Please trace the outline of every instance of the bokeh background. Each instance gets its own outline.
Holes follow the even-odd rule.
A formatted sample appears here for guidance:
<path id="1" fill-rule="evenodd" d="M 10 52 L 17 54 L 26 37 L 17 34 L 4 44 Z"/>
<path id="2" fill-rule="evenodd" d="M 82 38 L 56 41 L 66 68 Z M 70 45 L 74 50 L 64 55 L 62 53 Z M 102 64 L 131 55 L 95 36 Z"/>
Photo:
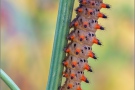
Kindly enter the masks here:
<path id="1" fill-rule="evenodd" d="M 1 43 L 1 54 L 0 58 L 1 62 L 0 66 L 15 82 L 19 86 L 21 90 L 45 90 L 47 82 L 51 57 L 53 42 L 56 23 L 58 8 L 59 0 L 1 0 L 0 11 L 0 27 L 1 35 L 0 39 Z M 97 31 L 97 37 L 102 41 L 103 45 L 102 47 L 95 45 L 93 46 L 93 50 L 99 58 L 97 60 L 89 59 L 89 62 L 92 67 L 94 71 L 93 73 L 86 72 L 86 77 L 90 80 L 90 84 L 82 83 L 82 88 L 85 90 L 134 90 L 134 14 L 134 0 L 104 0 L 104 2 L 111 4 L 112 8 L 108 10 L 109 9 L 100 10 L 110 17 L 106 20 L 102 19 L 98 20 L 100 24 L 106 27 L 105 31 Z M 0 90 L 10 90 L 5 84 L 2 80 L 0 80 L 1 84 L 0 86 Z M 74 9 L 78 6 L 77 0 L 75 2 Z M 75 16 L 75 12 L 73 12 L 73 19 Z"/>

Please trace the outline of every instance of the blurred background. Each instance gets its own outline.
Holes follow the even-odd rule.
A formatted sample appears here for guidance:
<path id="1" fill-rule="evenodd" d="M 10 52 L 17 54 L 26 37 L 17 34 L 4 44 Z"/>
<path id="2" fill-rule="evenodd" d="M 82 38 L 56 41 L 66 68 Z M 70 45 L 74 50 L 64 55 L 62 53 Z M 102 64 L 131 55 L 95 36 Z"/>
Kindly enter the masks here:
<path id="1" fill-rule="evenodd" d="M 49 71 L 51 57 L 53 42 L 56 23 L 58 8 L 59 0 L 1 0 L 0 11 L 0 25 L 1 35 L 0 39 L 1 43 L 0 67 L 11 77 L 20 88 L 22 90 L 45 90 L 47 82 Z M 93 50 L 96 54 L 98 56 L 98 60 L 89 59 L 89 63 L 92 67 L 94 72 L 90 73 L 86 72 L 86 77 L 90 80 L 90 84 L 82 83 L 83 90 L 134 90 L 134 14 L 134 0 L 104 0 L 104 2 L 109 3 L 113 8 L 109 9 L 100 10 L 110 17 L 106 20 L 100 18 L 98 23 L 106 27 L 105 31 L 97 31 L 97 37 L 102 41 L 103 45 L 102 47 L 95 45 L 93 46 Z M 5 84 L 2 80 L 0 80 L 1 84 L 0 86 L 0 90 L 10 90 Z M 78 5 L 78 0 L 75 1 L 74 10 Z M 75 16 L 75 12 L 73 12 L 73 19 Z"/>

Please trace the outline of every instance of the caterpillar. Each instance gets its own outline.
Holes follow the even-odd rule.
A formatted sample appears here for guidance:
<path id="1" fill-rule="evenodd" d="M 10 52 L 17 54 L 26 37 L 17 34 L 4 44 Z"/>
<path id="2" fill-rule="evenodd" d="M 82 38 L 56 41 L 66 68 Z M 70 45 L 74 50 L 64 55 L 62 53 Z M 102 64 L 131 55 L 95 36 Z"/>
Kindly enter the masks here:
<path id="1" fill-rule="evenodd" d="M 68 39 L 69 41 L 68 45 L 64 48 L 65 53 L 67 53 L 67 55 L 63 61 L 62 63 L 65 67 L 65 71 L 63 73 L 63 77 L 67 78 L 64 84 L 59 90 L 82 90 L 81 87 L 81 83 L 82 81 L 88 83 L 89 83 L 89 80 L 85 77 L 84 72 L 84 70 L 86 70 L 90 72 L 94 72 L 93 71 L 91 67 L 88 63 L 88 60 L 87 60 L 89 57 L 94 59 L 98 59 L 97 58 L 95 54 L 92 50 L 92 46 L 93 44 L 102 45 L 102 44 L 99 39 L 96 38 L 96 31 L 99 30 L 104 30 L 105 28 L 101 25 L 98 24 L 98 20 L 99 18 L 103 18 L 106 19 L 107 17 L 106 15 L 100 12 L 100 9 L 105 8 L 110 8 L 110 5 L 108 4 L 103 3 L 103 0 L 79 0 L 79 6 L 75 9 L 76 13 L 76 18 L 72 20 L 69 27 L 72 28 L 73 28 L 67 37 L 67 41 Z"/>

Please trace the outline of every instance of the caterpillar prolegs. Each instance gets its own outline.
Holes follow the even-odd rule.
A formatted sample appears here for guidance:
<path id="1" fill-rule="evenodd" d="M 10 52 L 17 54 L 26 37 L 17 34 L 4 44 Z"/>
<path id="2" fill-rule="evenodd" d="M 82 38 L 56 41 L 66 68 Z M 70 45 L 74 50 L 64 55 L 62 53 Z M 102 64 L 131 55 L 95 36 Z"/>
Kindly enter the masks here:
<path id="1" fill-rule="evenodd" d="M 95 34 L 97 30 L 104 30 L 104 27 L 98 24 L 98 19 L 101 18 L 107 18 L 107 16 L 100 12 L 100 9 L 103 8 L 110 8 L 110 5 L 108 4 L 103 3 L 103 0 L 79 0 L 79 5 L 76 9 L 76 18 L 71 22 L 69 27 L 74 29 L 68 34 L 67 38 L 70 42 L 69 43 L 64 49 L 65 53 L 67 53 L 67 54 L 66 58 L 62 62 L 65 67 L 65 72 L 64 70 L 63 75 L 66 79 L 65 83 L 64 84 L 60 89 L 61 90 L 82 90 L 81 87 L 81 82 L 83 81 L 87 83 L 89 83 L 89 81 L 84 75 L 84 70 L 86 70 L 90 72 L 92 72 L 92 68 L 91 67 L 88 63 L 88 60 L 86 60 L 90 57 L 94 59 L 97 59 L 96 55 L 92 52 L 92 46 L 93 44 L 102 45 L 98 38 L 97 39 Z"/>

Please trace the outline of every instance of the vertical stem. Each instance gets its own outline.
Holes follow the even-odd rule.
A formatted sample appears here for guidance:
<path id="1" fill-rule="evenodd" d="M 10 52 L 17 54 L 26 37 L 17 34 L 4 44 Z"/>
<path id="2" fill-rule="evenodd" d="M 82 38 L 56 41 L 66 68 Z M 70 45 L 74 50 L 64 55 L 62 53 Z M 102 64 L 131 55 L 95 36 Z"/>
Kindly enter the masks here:
<path id="1" fill-rule="evenodd" d="M 8 75 L 1 69 L 0 70 L 0 78 L 8 85 L 11 90 L 21 90 L 19 88 Z"/>
<path id="2" fill-rule="evenodd" d="M 50 70 L 48 82 L 46 90 L 58 90 L 58 88 L 61 84 L 62 79 L 62 75 L 63 67 L 62 62 L 66 54 L 65 53 L 63 50 L 63 49 L 67 44 L 68 43 L 66 39 L 67 34 L 68 36 L 69 30 L 69 25 L 71 20 L 73 8 L 74 2 L 74 0 L 60 0 L 59 7 L 58 15 L 57 19 L 57 23 L 56 28 L 54 41 L 53 48 L 52 56 L 51 61 Z"/>

